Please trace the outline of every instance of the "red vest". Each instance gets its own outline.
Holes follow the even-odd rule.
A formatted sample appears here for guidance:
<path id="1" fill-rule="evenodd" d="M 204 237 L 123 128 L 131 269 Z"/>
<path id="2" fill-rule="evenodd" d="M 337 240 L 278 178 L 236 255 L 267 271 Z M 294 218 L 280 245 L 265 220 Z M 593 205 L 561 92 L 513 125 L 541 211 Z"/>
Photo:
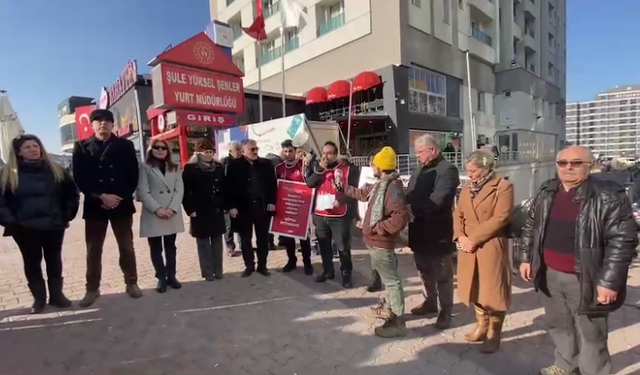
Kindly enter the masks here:
<path id="1" fill-rule="evenodd" d="M 336 170 L 340 170 L 342 173 L 342 185 L 344 189 L 348 184 L 349 171 L 350 169 L 348 166 L 340 164 L 335 169 L 327 170 L 324 173 L 325 177 L 322 183 L 316 188 L 316 196 L 325 195 L 331 195 L 338 196 L 344 194 L 338 192 L 334 184 L 335 182 L 335 177 L 334 175 Z M 320 216 L 329 217 L 341 217 L 346 215 L 347 211 L 347 204 L 342 204 L 332 209 L 326 210 L 321 210 L 315 209 L 315 213 Z"/>
<path id="2" fill-rule="evenodd" d="M 300 182 L 305 183 L 303 161 L 299 159 L 292 165 L 287 165 L 286 162 L 282 162 L 275 167 L 276 178 L 291 181 Z"/>

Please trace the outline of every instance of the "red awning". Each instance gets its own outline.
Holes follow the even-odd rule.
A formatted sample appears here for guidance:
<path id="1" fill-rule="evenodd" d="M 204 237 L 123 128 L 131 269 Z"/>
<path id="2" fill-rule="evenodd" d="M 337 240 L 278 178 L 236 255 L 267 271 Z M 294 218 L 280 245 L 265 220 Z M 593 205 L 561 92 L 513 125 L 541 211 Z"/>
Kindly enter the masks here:
<path id="1" fill-rule="evenodd" d="M 328 100 L 332 100 L 337 98 L 341 98 L 348 97 L 350 94 L 351 89 L 351 85 L 348 81 L 344 80 L 340 80 L 332 83 L 329 87 L 327 91 L 327 96 Z"/>
<path id="2" fill-rule="evenodd" d="M 155 118 L 163 114 L 168 111 L 167 109 L 154 108 L 146 110 L 147 118 L 150 120 Z"/>
<path id="3" fill-rule="evenodd" d="M 307 105 L 319 103 L 323 103 L 327 101 L 327 90 L 323 87 L 316 87 L 314 88 L 313 88 L 307 93 L 306 98 L 306 103 Z"/>
<path id="4" fill-rule="evenodd" d="M 353 83 L 353 92 L 357 92 L 367 90 L 373 87 L 377 86 L 382 83 L 380 76 L 376 73 L 371 71 L 364 71 L 355 76 Z"/>

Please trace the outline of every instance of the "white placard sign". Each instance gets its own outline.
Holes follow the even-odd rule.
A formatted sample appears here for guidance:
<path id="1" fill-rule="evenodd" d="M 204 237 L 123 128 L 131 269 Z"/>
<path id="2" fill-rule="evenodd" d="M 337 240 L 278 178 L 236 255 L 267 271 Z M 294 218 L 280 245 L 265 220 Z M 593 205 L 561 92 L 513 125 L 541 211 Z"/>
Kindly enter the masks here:
<path id="1" fill-rule="evenodd" d="M 376 184 L 376 179 L 373 174 L 373 169 L 370 167 L 362 167 L 360 173 L 360 178 L 358 183 L 358 187 L 361 188 L 368 184 Z M 358 208 L 359 214 L 361 219 L 364 219 L 366 211 L 368 206 L 368 202 L 364 202 L 358 201 Z"/>

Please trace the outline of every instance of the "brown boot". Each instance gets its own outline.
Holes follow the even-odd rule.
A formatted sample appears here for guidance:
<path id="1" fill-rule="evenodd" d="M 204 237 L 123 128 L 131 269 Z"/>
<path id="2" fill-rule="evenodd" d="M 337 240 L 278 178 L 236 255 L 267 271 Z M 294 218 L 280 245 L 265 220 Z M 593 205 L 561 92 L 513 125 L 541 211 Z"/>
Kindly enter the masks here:
<path id="1" fill-rule="evenodd" d="M 504 312 L 492 312 L 488 314 L 489 316 L 489 321 L 487 333 L 485 338 L 480 347 L 480 352 L 486 354 L 493 353 L 499 349 L 501 341 L 501 334 L 506 313 Z"/>
<path id="2" fill-rule="evenodd" d="M 385 323 L 381 326 L 374 329 L 374 334 L 379 337 L 383 338 L 387 338 L 406 337 L 407 333 L 406 325 L 405 321 L 403 317 L 398 317 L 391 312 L 388 313 L 390 314 L 389 318 L 385 319 Z"/>
<path id="3" fill-rule="evenodd" d="M 488 315 L 486 311 L 482 307 L 478 305 L 474 305 L 475 314 L 476 320 L 476 325 L 472 331 L 464 335 L 465 340 L 469 342 L 479 342 L 484 340 L 486 336 L 488 328 Z"/>

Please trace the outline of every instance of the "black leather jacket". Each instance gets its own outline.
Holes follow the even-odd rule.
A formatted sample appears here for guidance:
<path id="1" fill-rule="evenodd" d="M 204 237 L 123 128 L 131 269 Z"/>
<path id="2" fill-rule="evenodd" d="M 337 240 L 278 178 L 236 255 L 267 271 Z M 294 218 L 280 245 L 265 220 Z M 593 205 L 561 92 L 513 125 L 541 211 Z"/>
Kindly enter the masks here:
<path id="1" fill-rule="evenodd" d="M 623 187 L 614 182 L 589 177 L 578 189 L 575 199 L 581 203 L 576 229 L 576 255 L 575 272 L 581 283 L 581 300 L 578 313 L 586 315 L 608 313 L 617 309 L 624 303 L 629 266 L 637 254 L 636 247 L 638 243 L 637 231 L 632 215 L 630 202 Z M 540 290 L 548 296 L 549 292 L 546 286 L 546 268 L 543 257 L 543 242 L 552 202 L 555 193 L 561 186 L 559 180 L 553 179 L 543 183 L 533 202 L 523 229 L 521 261 L 532 265 L 532 275 L 536 291 Z M 596 286 L 601 286 L 618 292 L 617 302 L 609 305 L 600 305 L 597 301 Z"/>

